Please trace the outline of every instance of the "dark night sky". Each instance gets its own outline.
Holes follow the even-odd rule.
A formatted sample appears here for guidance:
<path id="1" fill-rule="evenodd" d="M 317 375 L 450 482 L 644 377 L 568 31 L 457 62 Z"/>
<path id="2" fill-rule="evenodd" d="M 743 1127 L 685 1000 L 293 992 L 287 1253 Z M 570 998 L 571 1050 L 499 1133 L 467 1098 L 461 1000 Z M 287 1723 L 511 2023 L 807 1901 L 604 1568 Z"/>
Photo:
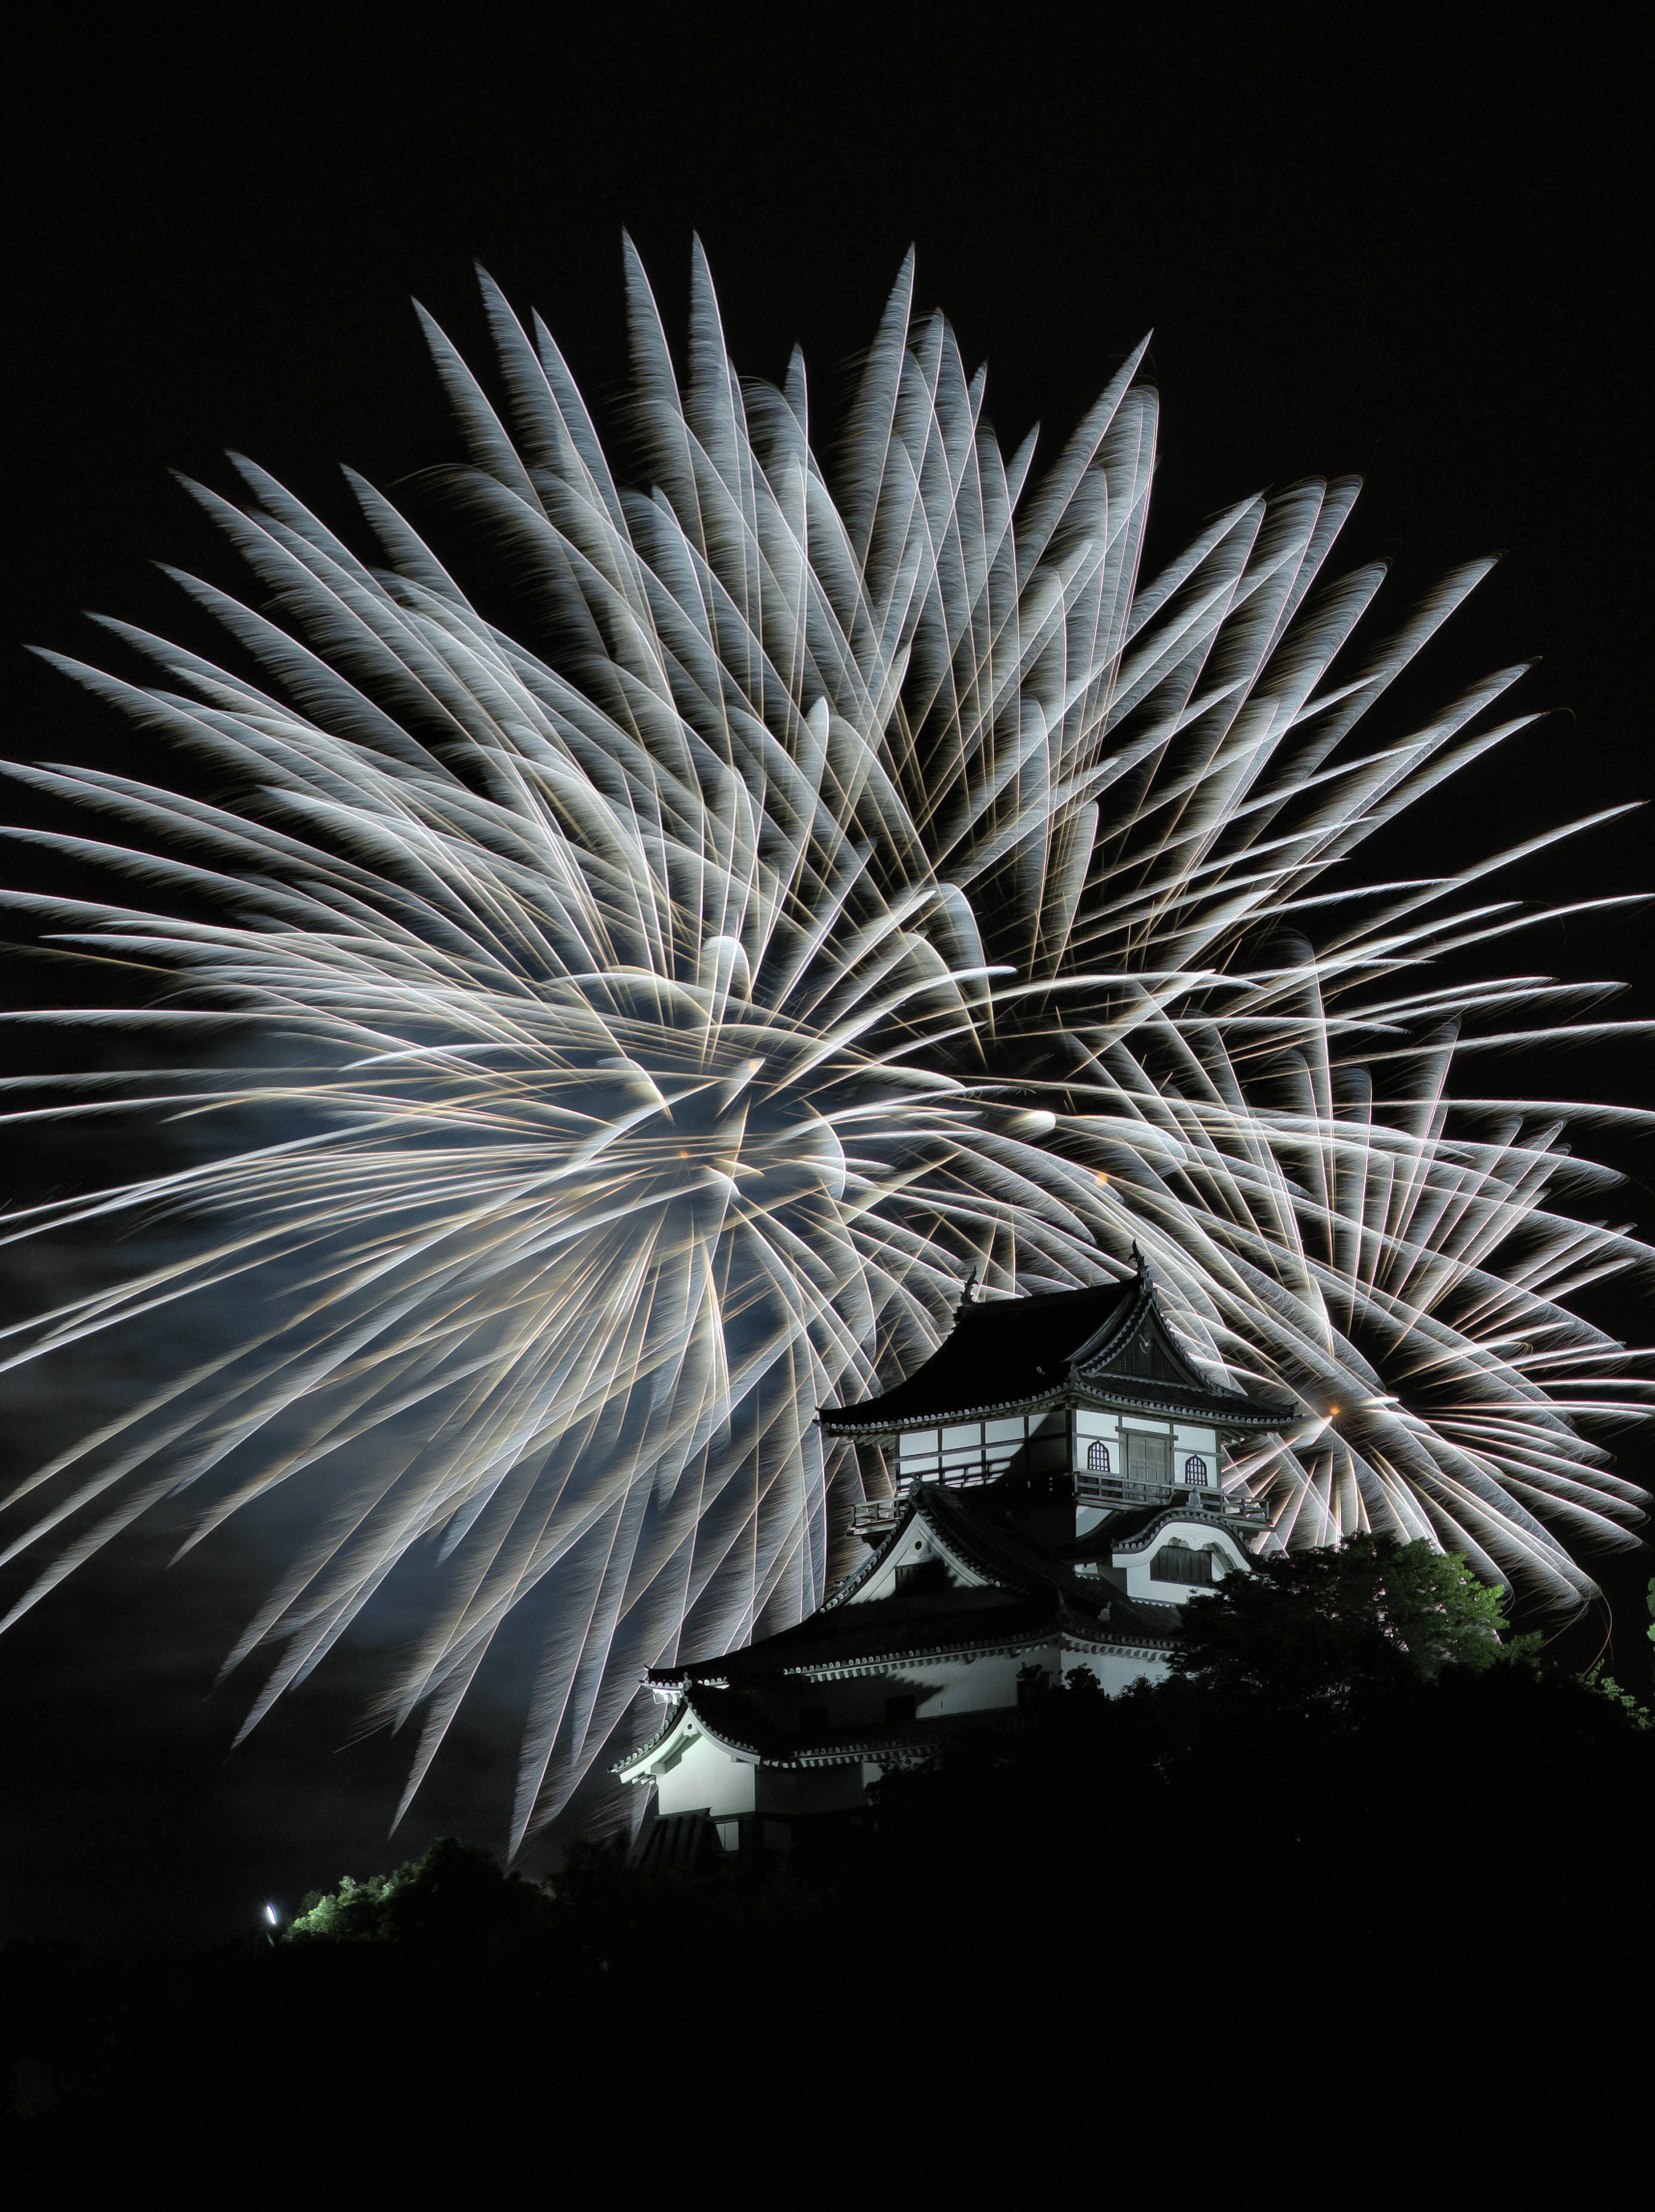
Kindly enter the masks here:
<path id="1" fill-rule="evenodd" d="M 773 375 L 800 338 L 821 396 L 840 387 L 911 240 L 921 283 L 990 368 L 990 411 L 1009 443 L 1037 416 L 1060 434 L 1146 328 L 1163 400 L 1162 542 L 1236 496 L 1308 473 L 1361 470 L 1369 483 L 1347 551 L 1392 557 L 1397 597 L 1462 556 L 1502 547 L 1509 556 L 1420 672 L 1422 702 L 1475 671 L 1539 654 L 1521 697 L 1555 714 L 1407 829 L 1409 873 L 1496 848 L 1560 817 L 1648 795 L 1646 446 L 1638 291 L 1647 222 L 1625 63 L 1610 45 L 1523 43 L 1511 15 L 1403 24 L 1390 11 L 1255 11 L 1214 40 L 1215 10 L 1090 10 L 1078 35 L 1065 9 L 630 9 L 615 33 L 561 9 L 469 10 L 410 39 L 405 11 L 336 10 L 350 27 L 271 10 L 226 46 L 208 12 L 135 11 L 106 36 L 82 13 L 15 54 L 11 245 L 8 751 L 22 757 L 106 759 L 116 737 L 101 713 L 15 649 L 23 640 L 96 654 L 82 606 L 181 632 L 189 627 L 155 556 L 234 581 L 228 557 L 166 473 L 173 467 L 227 486 L 223 447 L 241 448 L 338 518 L 342 459 L 385 485 L 454 449 L 408 302 L 416 294 L 476 358 L 483 355 L 472 258 L 552 323 L 588 390 L 612 392 L 621 376 L 620 229 L 633 230 L 672 319 L 681 312 L 691 228 L 707 244 L 737 361 Z M 262 1587 L 271 1531 L 250 1525 L 165 1575 L 162 1533 L 118 1546 L 0 1644 L 6 1735 L 0 1934 L 62 1927 L 178 1941 L 246 1927 L 263 1900 L 384 1863 L 403 1744 L 350 1738 L 371 1652 L 347 1656 L 229 1758 L 246 1688 L 208 1695 L 217 1662 Z M 506 1717 L 480 1714 L 397 1842 L 398 1857 L 449 1830 L 497 1843 L 508 1797 Z M 1634 981 L 1622 1011 L 1652 1011 L 1648 924 L 1623 917 L 1543 932 L 1524 965 Z M 1636 889 L 1652 881 L 1646 817 L 1632 816 L 1521 879 L 1534 895 Z M 1645 1073 L 1627 1050 L 1505 1073 L 1510 1084 L 1646 1101 Z M 55 1409 L 27 1389 L 10 1401 L 5 1456 L 21 1462 Z M 77 1172 L 59 1156 L 5 1167 L 18 1196 Z M 1646 1188 L 1634 1182 L 1623 1211 L 1652 1218 Z"/>

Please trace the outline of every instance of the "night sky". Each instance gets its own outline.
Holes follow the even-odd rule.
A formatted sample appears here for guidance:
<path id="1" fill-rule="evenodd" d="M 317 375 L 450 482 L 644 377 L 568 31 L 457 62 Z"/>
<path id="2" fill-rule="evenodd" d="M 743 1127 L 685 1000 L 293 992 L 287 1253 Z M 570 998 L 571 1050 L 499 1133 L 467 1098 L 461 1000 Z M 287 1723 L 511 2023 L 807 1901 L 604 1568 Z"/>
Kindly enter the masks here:
<path id="1" fill-rule="evenodd" d="M 801 340 L 820 408 L 844 388 L 908 243 L 918 243 L 920 301 L 942 304 L 989 377 L 989 410 L 1009 447 L 1038 416 L 1059 437 L 1144 330 L 1163 404 L 1159 549 L 1234 498 L 1311 473 L 1364 472 L 1368 485 L 1343 556 L 1389 556 L 1391 609 L 1455 561 L 1497 548 L 1509 556 L 1409 678 L 1404 702 L 1425 707 L 1477 672 L 1538 656 L 1519 700 L 1554 712 L 1373 850 L 1417 874 L 1500 848 L 1564 817 L 1649 796 L 1646 369 L 1633 334 L 1649 313 L 1629 76 L 1612 45 L 1484 40 L 1475 21 L 1398 32 L 1387 11 L 1264 12 L 1214 39 L 1212 11 L 1092 11 L 1080 36 L 1058 9 L 630 9 L 615 33 L 563 9 L 467 10 L 413 34 L 404 11 L 337 10 L 343 31 L 267 10 L 225 44 L 209 13 L 131 12 L 113 32 L 31 30 L 14 55 L 10 246 L 7 751 L 24 759 L 132 760 L 125 732 L 18 647 L 110 657 L 78 610 L 100 609 L 220 650 L 150 562 L 164 558 L 239 589 L 235 563 L 167 471 L 231 488 L 224 448 L 247 453 L 336 521 L 347 514 L 340 461 L 385 487 L 458 452 L 409 302 L 418 296 L 475 361 L 487 358 L 472 259 L 551 324 L 589 394 L 612 398 L 622 377 L 620 231 L 630 229 L 678 328 L 693 228 L 706 242 L 737 361 L 773 377 Z M 264 1901 L 410 1856 L 445 1832 L 498 1845 L 509 1805 L 512 1714 L 475 1713 L 392 1845 L 385 1841 L 407 1740 L 354 1739 L 375 1657 L 359 1640 L 230 1756 L 252 1673 L 209 1695 L 219 1661 L 264 1588 L 282 1534 L 274 1516 L 242 1523 L 165 1572 L 176 1536 L 146 1524 L 0 1640 L 5 1733 L 0 1934 L 70 1930 L 133 1941 L 204 1940 L 250 1926 Z M 1548 927 L 1513 960 L 1526 970 L 1631 981 L 1621 1013 L 1655 1012 L 1647 921 L 1622 915 Z M 98 1358 L 75 1375 L 25 1377 L 0 1399 L 0 1458 L 8 1478 L 130 1380 Z M 1647 817 L 1632 815 L 1519 872 L 1514 886 L 1537 899 L 1640 889 L 1652 882 Z M 1487 1064 L 1512 1091 L 1649 1101 L 1637 1050 Z M 6 1149 L 0 1191 L 12 1203 L 100 1178 L 113 1160 L 81 1139 Z M 1644 1561 L 1600 1570 L 1621 1610 L 1613 1662 L 1637 1680 Z M 1596 1144 L 1634 1177 L 1615 1215 L 1651 1222 L 1649 1151 Z M 66 970 L 12 963 L 10 1003 L 44 1003 L 76 988 Z M 55 1279 L 36 1258 L 5 1291 L 8 1313 L 33 1306 Z M 1606 1296 L 1591 1316 L 1644 1342 L 1649 1325 Z M 1570 1632 L 1583 1663 L 1603 1642 L 1603 1624 Z M 80 1281 L 100 1261 L 91 1249 L 53 1262 Z M 8 854 L 7 880 L 39 882 L 39 863 Z M 28 1561 L 0 1572 L 8 1603 Z"/>

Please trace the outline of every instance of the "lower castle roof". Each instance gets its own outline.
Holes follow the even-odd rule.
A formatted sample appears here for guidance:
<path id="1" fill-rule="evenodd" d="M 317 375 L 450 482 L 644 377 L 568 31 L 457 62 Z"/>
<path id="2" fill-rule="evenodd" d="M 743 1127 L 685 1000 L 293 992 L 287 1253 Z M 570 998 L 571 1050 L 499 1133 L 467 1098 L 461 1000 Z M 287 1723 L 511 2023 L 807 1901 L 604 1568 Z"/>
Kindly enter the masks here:
<path id="1" fill-rule="evenodd" d="M 886 1598 L 818 1613 L 797 1626 L 732 1653 L 650 1671 L 647 1680 L 657 1686 L 713 1682 L 735 1687 L 746 1681 L 821 1668 L 872 1662 L 887 1656 L 936 1656 L 1031 1640 L 1058 1626 L 1056 1593 L 1032 1595 L 996 1588 L 955 1589 Z"/>
<path id="2" fill-rule="evenodd" d="M 1076 1573 L 1070 1559 L 1031 1541 L 983 1510 L 987 1491 L 966 1498 L 930 1486 L 916 1492 L 865 1568 L 803 1622 L 737 1650 L 650 1671 L 646 1680 L 658 1689 L 704 1685 L 732 1692 L 767 1678 L 890 1662 L 901 1664 L 1028 1645 L 1056 1637 L 1132 1649 L 1167 1649 L 1179 1633 L 1178 1607 L 1128 1597 L 1112 1582 Z M 949 1553 L 989 1578 L 986 1585 L 958 1586 L 858 1601 L 852 1594 L 881 1566 L 919 1511 Z"/>

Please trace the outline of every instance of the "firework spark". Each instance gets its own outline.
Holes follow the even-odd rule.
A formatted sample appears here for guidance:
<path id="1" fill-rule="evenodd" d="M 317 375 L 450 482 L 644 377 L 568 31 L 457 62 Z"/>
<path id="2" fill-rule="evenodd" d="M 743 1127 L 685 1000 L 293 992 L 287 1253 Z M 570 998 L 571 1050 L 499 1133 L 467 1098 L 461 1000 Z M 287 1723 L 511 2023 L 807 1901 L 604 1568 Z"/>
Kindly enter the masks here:
<path id="1" fill-rule="evenodd" d="M 1345 865 L 1359 843 L 1530 718 L 1491 719 L 1520 668 L 1476 683 L 1420 729 L 1362 748 L 1355 727 L 1488 566 L 1461 568 L 1387 637 L 1357 637 L 1381 572 L 1327 570 L 1355 483 L 1307 483 L 1231 507 L 1149 582 L 1141 579 L 1156 410 L 1134 354 L 1043 476 L 1000 450 L 946 322 L 912 313 L 911 263 L 887 306 L 852 412 L 835 489 L 816 459 L 803 362 L 777 387 L 737 378 L 699 248 L 682 384 L 642 269 L 627 251 L 641 489 L 619 484 L 555 343 L 486 283 L 507 420 L 433 325 L 427 334 L 472 454 L 456 480 L 539 612 L 535 647 L 487 620 L 401 514 L 352 478 L 384 562 L 373 568 L 254 466 L 246 510 L 201 491 L 260 583 L 262 611 L 180 578 L 264 672 L 258 684 L 114 623 L 164 673 L 154 688 L 71 672 L 209 767 L 233 805 L 79 769 L 11 772 L 112 819 L 118 842 L 38 834 L 35 842 L 142 879 L 150 907 L 21 896 L 66 945 L 168 979 L 142 1020 L 179 1039 L 188 1076 L 60 1079 L 13 1118 L 187 1105 L 221 1133 L 206 1159 L 12 1217 L 10 1239 L 161 1219 L 189 1225 L 188 1246 L 11 1332 L 13 1365 L 151 1316 L 246 1297 L 254 1323 L 32 1476 L 8 1502 L 37 1513 L 11 1549 L 57 1539 L 26 1607 L 124 1526 L 185 1492 L 201 1501 L 190 1542 L 288 1481 L 324 1500 L 306 1543 L 227 1662 L 280 1647 L 247 1726 L 322 1658 L 419 1545 L 440 1553 L 443 1592 L 386 1694 L 385 1717 L 422 1721 L 409 1798 L 512 1615 L 531 1601 L 541 1656 L 524 1736 L 512 1838 L 554 1815 L 627 1714 L 641 1668 L 797 1619 L 828 1579 L 830 1485 L 850 1498 L 859 1471 L 823 1463 L 814 1409 L 872 1390 L 933 1348 L 967 1267 L 998 1289 L 1057 1289 L 1121 1273 L 1141 1238 L 1195 1351 L 1232 1377 L 1295 1393 L 1305 1422 L 1246 1468 L 1288 1543 L 1363 1526 L 1426 1534 L 1572 1602 L 1590 1586 L 1562 1538 L 1616 1539 L 1641 1499 L 1577 1425 L 1638 1411 L 1622 1355 L 1567 1310 L 1569 1292 L 1643 1253 L 1555 1208 L 1583 1168 L 1558 1143 L 1579 1109 L 1449 1099 L 1455 1049 L 1603 1031 L 1543 979 L 1445 986 L 1424 963 L 1497 938 L 1520 917 L 1464 896 L 1500 855 L 1452 880 L 1359 885 Z"/>

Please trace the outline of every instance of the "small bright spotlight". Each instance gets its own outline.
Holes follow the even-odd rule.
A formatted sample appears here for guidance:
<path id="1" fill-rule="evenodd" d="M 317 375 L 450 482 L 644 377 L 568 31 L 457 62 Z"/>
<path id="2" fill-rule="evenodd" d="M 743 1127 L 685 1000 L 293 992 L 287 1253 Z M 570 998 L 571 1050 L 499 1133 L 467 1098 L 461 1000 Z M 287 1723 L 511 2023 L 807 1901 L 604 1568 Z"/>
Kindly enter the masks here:
<path id="1" fill-rule="evenodd" d="M 280 1915 L 277 1908 L 272 1904 L 267 1904 L 264 1909 L 267 1921 L 273 1928 L 279 1923 Z"/>

